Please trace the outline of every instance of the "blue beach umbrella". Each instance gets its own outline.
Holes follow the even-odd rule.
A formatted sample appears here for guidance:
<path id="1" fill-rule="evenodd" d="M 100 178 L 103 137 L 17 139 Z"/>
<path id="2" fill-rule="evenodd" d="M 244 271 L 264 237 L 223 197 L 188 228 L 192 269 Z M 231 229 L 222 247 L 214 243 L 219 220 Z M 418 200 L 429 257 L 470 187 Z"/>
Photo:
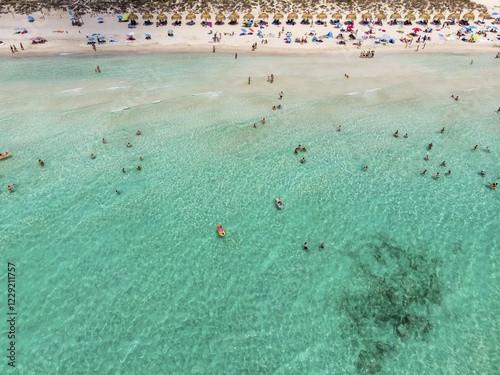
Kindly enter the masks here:
<path id="1" fill-rule="evenodd" d="M 72 17 L 71 19 L 70 17 L 70 21 L 76 21 L 76 18 Z"/>
<path id="2" fill-rule="evenodd" d="M 28 17 L 28 21 L 30 22 L 34 22 L 35 19 L 33 18 L 35 17 L 29 16 Z"/>
<path id="3" fill-rule="evenodd" d="M 122 20 L 123 16 L 121 15 L 117 15 L 117 18 L 120 20 Z"/>
<path id="4" fill-rule="evenodd" d="M 241 27 L 241 32 L 244 33 L 248 32 L 247 31 L 246 29 L 242 28 Z"/>
<path id="5" fill-rule="evenodd" d="M 97 18 L 97 20 L 98 23 L 103 23 L 104 21 L 105 20 L 101 17 Z"/>

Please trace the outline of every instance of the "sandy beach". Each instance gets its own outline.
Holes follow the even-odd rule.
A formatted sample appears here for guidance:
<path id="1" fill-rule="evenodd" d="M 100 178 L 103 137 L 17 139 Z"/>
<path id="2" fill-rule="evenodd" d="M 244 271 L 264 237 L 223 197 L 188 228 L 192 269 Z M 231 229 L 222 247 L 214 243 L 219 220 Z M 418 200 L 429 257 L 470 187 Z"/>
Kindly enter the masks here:
<path id="1" fill-rule="evenodd" d="M 412 25 L 405 25 L 401 22 L 390 25 L 389 20 L 394 13 L 386 12 L 387 19 L 380 25 L 374 23 L 377 15 L 373 14 L 366 25 L 361 24 L 363 13 L 357 14 L 352 29 L 348 30 L 345 23 L 347 13 L 342 14 L 341 25 L 333 25 L 332 13 L 324 13 L 327 17 L 324 25 L 316 24 L 318 13 L 314 14 L 309 26 L 300 23 L 306 13 L 298 14 L 295 26 L 285 24 L 289 14 L 284 13 L 279 26 L 271 24 L 276 13 L 269 13 L 268 26 L 243 28 L 243 14 L 239 14 L 237 25 L 228 25 L 231 13 L 225 13 L 225 25 L 215 25 L 216 13 L 210 13 L 211 26 L 202 26 L 201 14 L 195 14 L 194 25 L 186 25 L 187 12 L 182 13 L 182 26 L 172 26 L 172 14 L 167 14 L 167 26 L 156 26 L 158 14 L 153 14 L 152 25 L 144 26 L 143 14 L 138 14 L 137 27 L 129 28 L 128 22 L 118 22 L 118 15 L 81 15 L 82 26 L 73 26 L 70 13 L 61 10 L 30 14 L 34 22 L 28 22 L 28 15 L 6 14 L 1 15 L 0 38 L 0 55 L 16 57 L 29 54 L 43 54 L 80 53 L 85 54 L 135 52 L 139 53 L 208 52 L 212 51 L 234 53 L 250 52 L 264 54 L 311 53 L 358 54 L 365 49 L 383 53 L 456 51 L 461 50 L 498 52 L 500 44 L 497 20 L 500 8 L 494 1 L 486 1 L 490 18 L 481 18 L 480 12 L 474 10 L 474 20 L 469 20 L 470 29 L 466 30 L 457 22 L 453 25 L 443 25 L 454 13 L 430 14 L 429 24 L 425 26 L 418 24 L 422 14 L 416 12 Z M 106 44 L 97 43 L 95 52 L 88 38 L 104 36 Z M 48 42 L 41 44 L 31 44 L 34 37 L 44 37 Z M 457 34 L 459 30 L 465 31 L 464 38 L 474 42 L 463 42 Z M 440 25 L 432 24 L 434 17 L 443 18 Z M 20 53 L 12 53 L 10 45 L 15 45 Z M 411 12 L 401 13 L 401 21 Z M 260 13 L 257 9 L 252 12 L 257 18 Z M 297 38 L 308 42 L 304 43 L 294 42 Z M 291 43 L 286 43 L 285 38 L 290 35 Z M 423 31 L 428 27 L 433 29 L 428 32 Z M 168 35 L 169 30 L 173 31 L 173 36 Z M 214 43 L 214 35 L 219 38 Z M 256 50 L 251 52 L 255 43 Z"/>

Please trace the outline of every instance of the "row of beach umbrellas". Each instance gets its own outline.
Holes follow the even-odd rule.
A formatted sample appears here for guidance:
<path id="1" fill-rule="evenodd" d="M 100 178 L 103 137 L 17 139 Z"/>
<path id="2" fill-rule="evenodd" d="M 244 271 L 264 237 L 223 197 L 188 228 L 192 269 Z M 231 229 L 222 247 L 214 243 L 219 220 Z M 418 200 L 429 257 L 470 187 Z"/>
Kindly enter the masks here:
<path id="1" fill-rule="evenodd" d="M 427 13 L 421 13 L 418 17 L 418 19 L 432 20 L 453 19 L 462 19 L 475 20 L 475 15 L 470 12 L 462 16 L 458 13 L 451 13 L 447 18 L 444 14 L 440 13 L 433 16 Z M 385 13 L 381 12 L 375 15 L 368 12 L 360 16 L 361 19 L 372 19 L 385 20 L 389 17 Z M 395 20 L 404 20 L 415 21 L 417 18 L 412 12 L 403 17 L 400 13 L 394 13 L 388 18 Z M 240 14 L 234 13 L 227 16 L 222 13 L 219 13 L 214 16 L 215 20 L 220 21 L 227 19 L 235 21 L 240 18 Z M 328 15 L 323 12 L 315 16 L 310 13 L 306 13 L 302 14 L 302 19 L 306 20 L 310 20 L 314 18 L 321 20 L 328 19 Z M 256 18 L 254 14 L 250 13 L 243 15 L 242 19 L 267 19 L 271 17 L 268 13 L 263 12 Z M 292 12 L 286 16 L 287 20 L 294 20 L 300 18 L 297 13 Z M 353 12 L 345 16 L 346 20 L 356 20 L 359 16 Z M 211 13 L 205 12 L 200 15 L 200 19 L 209 20 L 212 18 Z M 143 20 L 149 20 L 154 19 L 154 15 L 148 12 L 142 15 Z M 175 13 L 170 18 L 175 21 L 184 19 L 181 14 Z M 185 20 L 195 20 L 197 16 L 193 13 L 190 13 L 185 16 Z M 341 13 L 334 13 L 330 18 L 340 20 L 344 18 Z M 155 18 L 159 21 L 167 20 L 167 15 L 161 13 Z M 285 18 L 284 14 L 280 13 L 275 13 L 272 19 L 281 19 Z M 138 20 L 139 17 L 133 13 L 128 14 L 128 20 Z M 478 15 L 479 18 L 491 18 L 489 13 L 484 12 Z M 120 17 L 125 17 L 125 15 Z"/>

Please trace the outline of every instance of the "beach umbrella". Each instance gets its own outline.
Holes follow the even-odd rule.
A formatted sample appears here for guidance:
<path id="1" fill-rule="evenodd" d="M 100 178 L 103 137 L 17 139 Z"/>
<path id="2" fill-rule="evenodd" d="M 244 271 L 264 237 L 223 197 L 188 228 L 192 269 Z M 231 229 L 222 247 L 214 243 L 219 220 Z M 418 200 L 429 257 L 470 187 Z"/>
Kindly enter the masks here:
<path id="1" fill-rule="evenodd" d="M 454 19 L 460 19 L 460 14 L 456 13 L 451 13 L 448 17 L 447 19 L 449 20 Z"/>
<path id="2" fill-rule="evenodd" d="M 203 12 L 201 15 L 201 18 L 205 20 L 211 19 L 211 15 L 207 12 Z"/>
<path id="3" fill-rule="evenodd" d="M 464 20 L 465 18 L 469 20 L 474 20 L 475 18 L 474 14 L 472 13 L 467 13 L 463 15 Z"/>
<path id="4" fill-rule="evenodd" d="M 397 19 L 402 19 L 401 14 L 397 13 L 395 13 L 391 15 L 390 18 L 390 19 L 399 20 Z"/>
<path id="5" fill-rule="evenodd" d="M 441 13 L 437 14 L 432 18 L 435 20 L 440 20 L 445 19 L 445 16 Z"/>
<path id="6" fill-rule="evenodd" d="M 357 18 L 356 14 L 352 13 L 351 13 L 347 15 L 346 18 L 348 20 L 355 20 Z"/>
<path id="7" fill-rule="evenodd" d="M 261 19 L 265 19 L 269 18 L 269 15 L 266 13 L 264 12 L 260 14 L 258 18 Z"/>
<path id="8" fill-rule="evenodd" d="M 287 19 L 290 20 L 296 19 L 298 18 L 298 14 L 294 12 L 293 12 L 289 14 L 288 13 Z"/>
<path id="9" fill-rule="evenodd" d="M 323 12 L 319 14 L 315 17 L 320 20 L 325 19 L 326 19 L 329 17 Z"/>
<path id="10" fill-rule="evenodd" d="M 479 18 L 483 18 L 483 19 L 487 18 L 487 19 L 491 18 L 490 14 L 486 12 L 482 12 L 484 13 L 480 13 L 478 16 Z"/>
<path id="11" fill-rule="evenodd" d="M 145 20 L 149 20 L 154 18 L 154 16 L 150 13 L 148 12 L 144 14 L 143 13 L 142 18 Z"/>
<path id="12" fill-rule="evenodd" d="M 340 20 L 342 19 L 342 15 L 341 14 L 337 12 L 338 13 L 334 13 L 332 16 L 333 19 Z"/>
<path id="13" fill-rule="evenodd" d="M 103 23 L 104 21 L 105 20 L 101 17 L 97 18 L 97 20 L 98 23 Z"/>
<path id="14" fill-rule="evenodd" d="M 240 18 L 239 14 L 235 13 L 232 13 L 229 17 L 229 18 L 231 21 L 235 21 L 239 19 Z"/>
<path id="15" fill-rule="evenodd" d="M 138 16 L 136 14 L 132 13 L 130 13 L 128 17 L 130 21 L 131 20 L 138 20 Z"/>
<path id="16" fill-rule="evenodd" d="M 34 20 L 35 20 L 33 16 L 28 16 L 28 21 L 30 22 L 34 22 Z"/>
<path id="17" fill-rule="evenodd" d="M 127 22 L 129 20 L 129 16 L 128 14 L 124 14 L 121 19 L 122 21 Z"/>
<path id="18" fill-rule="evenodd" d="M 244 15 L 243 18 L 249 20 L 254 20 L 255 18 L 253 14 L 252 13 L 248 13 Z"/>
<path id="19" fill-rule="evenodd" d="M 427 13 L 421 13 L 419 16 L 420 19 L 424 19 L 428 20 L 430 19 L 430 15 Z"/>
<path id="20" fill-rule="evenodd" d="M 361 15 L 361 18 L 364 19 L 370 19 L 372 18 L 372 14 L 370 13 L 365 13 Z"/>
<path id="21" fill-rule="evenodd" d="M 170 17 L 172 18 L 170 19 L 175 20 L 182 20 L 182 16 L 178 13 L 176 13 Z"/>
<path id="22" fill-rule="evenodd" d="M 274 19 L 279 19 L 284 18 L 284 15 L 281 13 L 277 13 L 274 15 Z"/>
<path id="23" fill-rule="evenodd" d="M 227 18 L 223 15 L 225 14 L 219 13 L 215 16 L 216 21 L 222 21 L 226 19 Z"/>
<path id="24" fill-rule="evenodd" d="M 194 13 L 190 13 L 186 15 L 186 20 L 194 20 L 196 19 L 196 15 Z"/>
<path id="25" fill-rule="evenodd" d="M 163 13 L 161 13 L 157 16 L 157 20 L 162 21 L 163 21 L 167 20 L 167 16 Z"/>
<path id="26" fill-rule="evenodd" d="M 376 18 L 379 20 L 383 20 L 387 19 L 387 15 L 385 13 L 381 12 L 380 13 L 376 15 Z"/>
<path id="27" fill-rule="evenodd" d="M 308 12 L 302 15 L 302 19 L 313 19 L 313 15 L 310 13 Z"/>
<path id="28" fill-rule="evenodd" d="M 412 21 L 416 20 L 416 16 L 412 13 L 407 14 L 404 18 L 405 20 Z"/>

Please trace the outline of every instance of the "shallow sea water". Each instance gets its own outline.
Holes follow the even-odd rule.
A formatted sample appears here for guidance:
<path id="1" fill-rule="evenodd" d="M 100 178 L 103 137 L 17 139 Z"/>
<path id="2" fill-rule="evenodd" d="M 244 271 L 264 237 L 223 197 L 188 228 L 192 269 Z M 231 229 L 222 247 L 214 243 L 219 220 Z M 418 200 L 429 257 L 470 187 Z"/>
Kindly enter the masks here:
<path id="1" fill-rule="evenodd" d="M 280 56 L 215 54 L 76 56 L 3 59 L 0 80 L 0 151 L 10 150 L 14 157 L 0 161 L 0 248 L 3 260 L 17 264 L 18 304 L 17 371 L 23 374 L 149 373 L 184 374 L 500 374 L 499 191 L 490 190 L 487 181 L 500 181 L 500 117 L 497 113 L 500 71 L 493 55 L 456 54 L 394 55 L 365 59 L 340 55 Z M 220 223 L 227 229 L 227 237 L 218 238 L 214 229 Z M 273 202 L 279 195 L 286 206 L 279 212 Z M 453 174 L 434 179 L 432 175 L 450 170 Z M 17 190 L 10 194 L 5 187 L 15 181 Z M 308 151 L 293 154 L 298 143 Z M 273 84 L 266 82 L 271 73 L 276 77 Z M 451 94 L 460 96 L 458 103 L 450 99 Z M 306 240 L 310 251 L 301 249 Z M 93 73 L 98 64 L 103 73 Z"/>

